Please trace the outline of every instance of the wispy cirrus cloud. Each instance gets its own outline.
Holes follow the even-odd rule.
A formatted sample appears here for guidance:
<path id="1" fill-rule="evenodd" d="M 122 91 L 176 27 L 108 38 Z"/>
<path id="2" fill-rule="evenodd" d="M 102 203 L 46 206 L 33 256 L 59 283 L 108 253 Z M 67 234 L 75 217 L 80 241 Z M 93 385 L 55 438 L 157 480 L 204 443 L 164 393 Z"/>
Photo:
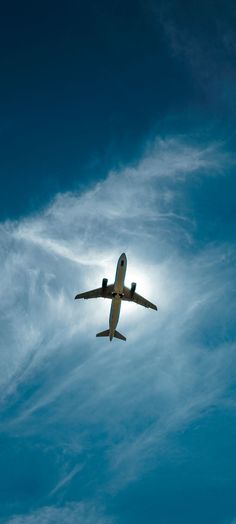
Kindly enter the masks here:
<path id="1" fill-rule="evenodd" d="M 79 472 L 82 468 L 83 467 L 79 464 L 80 465 L 76 465 L 59 480 L 56 485 L 51 492 L 50 495 L 51 496 L 55 495 L 58 491 L 64 488 Z"/>
<path id="2" fill-rule="evenodd" d="M 78 503 L 67 503 L 64 507 L 46 506 L 36 511 L 21 515 L 16 515 L 4 521 L 7 524 L 58 524 L 56 523 L 65 524 L 111 524 L 112 520 L 109 518 L 102 515 L 100 511 L 88 504 Z"/>
<path id="3" fill-rule="evenodd" d="M 58 196 L 49 208 L 38 215 L 22 220 L 18 223 L 5 223 L 1 229 L 1 247 L 4 276 L 1 283 L 1 292 L 3 299 L 4 336 L 8 337 L 8 344 L 15 348 L 17 341 L 16 337 L 20 337 L 16 358 L 7 360 L 7 354 L 1 380 L 5 381 L 12 370 L 17 369 L 22 355 L 29 354 L 28 348 L 45 343 L 45 335 L 50 327 L 56 332 L 54 324 L 63 311 L 63 316 L 69 315 L 71 329 L 75 322 L 75 306 L 70 300 L 80 283 L 81 274 L 87 286 L 91 283 L 91 274 L 96 266 L 100 278 L 107 267 L 114 263 L 119 247 L 140 251 L 138 243 L 143 242 L 156 253 L 155 247 L 159 243 L 159 258 L 176 248 L 178 241 L 191 242 L 192 219 L 185 214 L 184 202 L 180 213 L 178 202 L 182 185 L 176 190 L 175 183 L 194 173 L 198 174 L 207 169 L 208 175 L 225 167 L 226 157 L 216 145 L 199 148 L 172 139 L 167 141 L 158 140 L 155 146 L 136 167 L 125 169 L 118 173 L 111 173 L 105 181 L 96 185 L 94 189 L 82 195 L 67 194 Z M 63 273 L 67 263 L 69 267 L 66 280 Z M 12 320 L 17 324 L 11 329 Z"/>
<path id="4" fill-rule="evenodd" d="M 207 409 L 224 400 L 228 387 L 234 379 L 235 353 L 235 339 L 232 329 L 235 311 L 233 277 L 234 247 L 225 245 L 196 246 L 194 236 L 196 217 L 191 214 L 186 186 L 197 177 L 219 175 L 234 161 L 216 144 L 197 146 L 189 143 L 183 139 L 158 140 L 137 165 L 114 172 L 87 193 L 58 195 L 48 208 L 19 222 L 2 224 L 0 238 L 2 262 L 1 300 L 2 360 L 1 372 L 2 410 L 1 429 L 6 433 L 25 436 L 44 435 L 65 447 L 72 456 L 83 455 L 90 445 L 98 455 L 102 454 L 105 467 L 104 489 L 110 490 L 138 477 L 153 461 L 153 456 L 164 453 L 170 436 L 192 422 Z M 113 280 L 114 263 L 122 250 L 128 254 L 127 284 L 134 280 L 138 281 L 138 291 L 159 304 L 161 309 L 155 314 L 132 304 L 124 306 L 119 329 L 129 337 L 126 346 L 116 341 L 112 344 L 95 339 L 95 332 L 107 327 L 109 304 L 102 301 L 75 303 L 73 297 L 77 291 L 99 286 L 104 275 Z M 68 489 L 79 478 L 80 472 L 69 467 L 65 475 L 63 467 L 61 476 L 51 487 L 51 496 L 59 496 L 61 488 Z M 221 308 L 226 299 L 228 308 Z"/>

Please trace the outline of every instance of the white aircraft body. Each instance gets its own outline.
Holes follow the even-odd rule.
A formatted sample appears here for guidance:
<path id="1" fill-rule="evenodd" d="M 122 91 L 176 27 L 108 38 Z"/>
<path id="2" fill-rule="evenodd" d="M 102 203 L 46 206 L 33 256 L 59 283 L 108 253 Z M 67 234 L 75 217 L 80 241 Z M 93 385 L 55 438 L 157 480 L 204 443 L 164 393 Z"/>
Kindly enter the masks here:
<path id="1" fill-rule="evenodd" d="M 124 252 L 122 253 L 118 260 L 114 284 L 107 285 L 108 281 L 105 277 L 102 281 L 102 287 L 76 295 L 75 299 L 85 298 L 86 299 L 102 297 L 103 298 L 108 298 L 112 300 L 111 305 L 109 321 L 109 329 L 105 331 L 101 332 L 96 335 L 98 337 L 109 337 L 111 341 L 114 337 L 122 340 L 126 340 L 126 338 L 116 330 L 120 314 L 121 304 L 122 300 L 128 301 L 132 301 L 147 308 L 151 308 L 157 310 L 157 306 L 135 292 L 136 287 L 136 283 L 132 283 L 130 289 L 125 287 L 124 283 L 127 266 L 127 258 Z"/>

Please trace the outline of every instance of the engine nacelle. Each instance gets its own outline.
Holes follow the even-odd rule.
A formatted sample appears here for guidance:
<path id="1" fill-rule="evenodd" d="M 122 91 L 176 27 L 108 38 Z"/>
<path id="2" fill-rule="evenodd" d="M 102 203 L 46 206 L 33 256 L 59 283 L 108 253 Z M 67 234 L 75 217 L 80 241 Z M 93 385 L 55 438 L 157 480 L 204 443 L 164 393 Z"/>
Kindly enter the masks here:
<path id="1" fill-rule="evenodd" d="M 131 291 L 130 289 L 131 293 L 131 296 L 133 296 L 135 292 L 136 288 L 136 283 L 132 283 L 131 286 Z"/>
<path id="2" fill-rule="evenodd" d="M 107 278 L 103 278 L 102 283 L 102 288 L 104 291 L 107 287 L 108 279 Z"/>

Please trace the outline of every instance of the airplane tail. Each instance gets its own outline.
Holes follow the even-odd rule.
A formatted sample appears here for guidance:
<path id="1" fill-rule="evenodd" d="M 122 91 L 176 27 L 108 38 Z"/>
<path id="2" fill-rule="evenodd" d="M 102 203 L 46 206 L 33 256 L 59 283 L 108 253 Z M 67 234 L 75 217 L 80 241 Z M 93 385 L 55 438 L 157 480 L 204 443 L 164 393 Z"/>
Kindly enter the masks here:
<path id="1" fill-rule="evenodd" d="M 110 331 L 109 329 L 104 331 L 103 331 L 96 334 L 96 337 L 109 337 L 110 335 Z M 122 335 L 122 334 L 115 330 L 114 335 L 114 337 L 122 340 L 126 341 L 126 337 Z"/>

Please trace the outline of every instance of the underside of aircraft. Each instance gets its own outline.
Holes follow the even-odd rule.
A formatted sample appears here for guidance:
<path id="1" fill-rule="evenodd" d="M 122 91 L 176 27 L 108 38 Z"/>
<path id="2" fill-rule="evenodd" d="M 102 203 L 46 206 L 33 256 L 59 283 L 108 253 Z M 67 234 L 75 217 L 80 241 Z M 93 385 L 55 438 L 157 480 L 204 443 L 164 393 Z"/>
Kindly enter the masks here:
<path id="1" fill-rule="evenodd" d="M 154 309 L 152 310 L 157 310 L 157 306 L 137 293 L 136 292 L 136 283 L 132 283 L 130 288 L 124 286 L 124 282 L 127 265 L 127 257 L 123 252 L 118 261 L 115 278 L 115 283 L 108 285 L 108 279 L 103 278 L 101 287 L 82 293 L 76 295 L 74 299 L 79 299 L 104 298 L 111 299 L 112 302 L 111 307 L 109 323 L 109 329 L 101 332 L 96 335 L 98 337 L 109 337 L 111 341 L 113 337 L 123 340 L 127 339 L 115 329 L 119 319 L 121 305 L 122 301 L 134 302 L 144 307 Z"/>

